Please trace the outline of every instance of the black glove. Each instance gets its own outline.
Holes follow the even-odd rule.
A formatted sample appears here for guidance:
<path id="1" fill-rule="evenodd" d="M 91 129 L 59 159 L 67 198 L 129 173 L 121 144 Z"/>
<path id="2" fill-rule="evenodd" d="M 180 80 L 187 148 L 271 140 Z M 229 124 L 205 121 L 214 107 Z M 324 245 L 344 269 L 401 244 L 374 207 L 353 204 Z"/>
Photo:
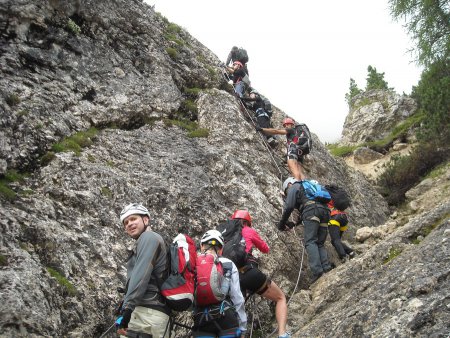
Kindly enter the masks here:
<path id="1" fill-rule="evenodd" d="M 278 230 L 283 231 L 284 231 L 288 230 L 285 224 L 282 224 L 280 221 L 278 224 L 277 222 L 277 226 Z"/>
<path id="2" fill-rule="evenodd" d="M 255 127 L 256 131 L 261 132 L 263 131 L 261 127 L 257 125 Z"/>
<path id="3" fill-rule="evenodd" d="M 130 321 L 133 310 L 132 310 L 128 308 L 123 311 L 122 316 L 123 317 L 119 325 L 119 328 L 128 328 L 128 324 Z"/>

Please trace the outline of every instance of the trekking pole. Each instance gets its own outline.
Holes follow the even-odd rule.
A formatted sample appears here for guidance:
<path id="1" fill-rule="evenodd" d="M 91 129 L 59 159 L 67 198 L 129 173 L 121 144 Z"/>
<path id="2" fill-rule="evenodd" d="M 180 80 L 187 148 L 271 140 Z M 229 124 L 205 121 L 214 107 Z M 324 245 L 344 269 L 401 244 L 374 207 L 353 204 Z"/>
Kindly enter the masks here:
<path id="1" fill-rule="evenodd" d="M 109 333 L 110 333 L 113 328 L 115 327 L 115 323 L 114 323 L 107 329 L 108 330 L 104 332 L 99 338 L 103 338 L 104 337 Z"/>
<path id="2" fill-rule="evenodd" d="M 254 312 L 252 312 L 252 320 L 250 332 L 250 338 L 253 336 L 254 319 L 255 315 L 254 317 Z M 252 309 L 254 309 L 254 299 L 252 299 Z"/>

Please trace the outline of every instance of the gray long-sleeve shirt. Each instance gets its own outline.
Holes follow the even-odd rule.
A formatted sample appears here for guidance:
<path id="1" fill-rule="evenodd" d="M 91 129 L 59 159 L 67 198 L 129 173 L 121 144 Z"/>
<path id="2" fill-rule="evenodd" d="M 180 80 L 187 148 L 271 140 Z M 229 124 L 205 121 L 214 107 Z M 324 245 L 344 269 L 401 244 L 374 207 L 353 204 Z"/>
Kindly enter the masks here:
<path id="1" fill-rule="evenodd" d="M 137 306 L 145 306 L 159 309 L 166 313 L 170 312 L 161 301 L 158 285 L 158 279 L 162 281 L 167 272 L 167 249 L 163 239 L 160 235 L 152 231 L 144 231 L 137 240 L 133 248 L 132 253 L 127 263 L 127 291 L 124 300 L 123 308 L 129 308 L 133 310 Z"/>

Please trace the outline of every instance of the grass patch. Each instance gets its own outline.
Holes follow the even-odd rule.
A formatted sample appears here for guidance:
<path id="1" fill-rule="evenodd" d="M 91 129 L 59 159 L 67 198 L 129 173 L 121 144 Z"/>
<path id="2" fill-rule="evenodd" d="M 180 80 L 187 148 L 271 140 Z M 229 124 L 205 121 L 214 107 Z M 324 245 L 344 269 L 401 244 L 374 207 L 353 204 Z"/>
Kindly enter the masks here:
<path id="1" fill-rule="evenodd" d="M 6 103 L 10 106 L 12 107 L 18 105 L 20 103 L 20 99 L 18 95 L 16 94 L 9 94 L 5 99 Z"/>
<path id="2" fill-rule="evenodd" d="M 201 128 L 188 132 L 187 136 L 190 138 L 204 138 L 209 136 L 209 130 L 205 128 Z"/>
<path id="3" fill-rule="evenodd" d="M 69 19 L 66 26 L 67 30 L 73 34 L 74 35 L 79 35 L 81 33 L 81 29 L 76 23 L 76 22 L 71 19 Z"/>
<path id="4" fill-rule="evenodd" d="M 105 196 L 109 198 L 112 198 L 113 194 L 111 190 L 110 190 L 108 186 L 107 188 L 106 186 L 101 188 L 101 193 L 104 197 Z"/>
<path id="5" fill-rule="evenodd" d="M 0 255 L 0 266 L 7 266 L 8 264 L 8 260 L 6 256 L 2 255 Z"/>
<path id="6" fill-rule="evenodd" d="M 354 150 L 358 148 L 358 146 L 339 146 L 336 144 L 328 144 L 327 147 L 330 152 L 333 156 L 340 157 L 344 157 L 348 156 L 352 154 Z"/>
<path id="7" fill-rule="evenodd" d="M 450 164 L 449 162 L 445 162 L 447 163 L 440 164 L 427 175 L 426 178 L 436 178 L 442 175 L 447 171 L 450 166 Z"/>
<path id="8" fill-rule="evenodd" d="M 184 94 L 188 95 L 188 96 L 193 98 L 197 98 L 200 93 L 202 89 L 197 87 L 189 88 L 185 87 L 183 90 Z"/>
<path id="9" fill-rule="evenodd" d="M 71 296 L 75 296 L 77 293 L 77 291 L 73 284 L 72 284 L 63 276 L 56 270 L 50 267 L 47 267 L 47 270 L 51 276 L 55 278 L 57 280 L 58 284 L 62 286 L 67 293 Z"/>
<path id="10" fill-rule="evenodd" d="M 88 154 L 87 156 L 87 160 L 92 163 L 93 163 L 97 160 L 95 158 L 92 154 Z"/>
<path id="11" fill-rule="evenodd" d="M 0 195 L 4 198 L 9 201 L 13 201 L 17 196 L 17 194 L 9 185 L 10 183 L 17 182 L 22 182 L 26 176 L 26 175 L 19 173 L 15 170 L 8 170 L 2 178 L 0 178 Z"/>
<path id="12" fill-rule="evenodd" d="M 397 248 L 391 248 L 387 257 L 383 262 L 383 264 L 386 264 L 391 261 L 396 257 L 400 255 L 402 251 L 401 249 Z"/>
<path id="13" fill-rule="evenodd" d="M 184 41 L 183 41 L 177 37 L 177 36 L 173 34 L 168 33 L 164 35 L 165 37 L 168 41 L 172 41 L 176 43 L 177 45 L 182 46 L 184 45 Z"/>
<path id="14" fill-rule="evenodd" d="M 175 48 L 169 47 L 165 49 L 167 50 L 166 51 L 169 56 L 172 60 L 176 60 L 178 55 L 178 51 Z"/>
<path id="15" fill-rule="evenodd" d="M 60 152 L 64 152 L 73 151 L 76 155 L 80 155 L 82 148 L 87 147 L 93 144 L 92 140 L 99 131 L 95 128 L 91 128 L 86 131 L 78 132 L 71 136 L 66 138 L 59 143 L 55 143 L 52 147 L 53 152 L 57 153 Z"/>

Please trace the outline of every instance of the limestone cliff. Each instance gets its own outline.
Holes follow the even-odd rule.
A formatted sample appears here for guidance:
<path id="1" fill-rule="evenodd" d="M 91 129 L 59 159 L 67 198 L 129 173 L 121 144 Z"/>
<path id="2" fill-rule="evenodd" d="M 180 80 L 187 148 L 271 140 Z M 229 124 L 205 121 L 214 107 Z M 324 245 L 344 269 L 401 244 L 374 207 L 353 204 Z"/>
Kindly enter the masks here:
<path id="1" fill-rule="evenodd" d="M 219 59 L 186 32 L 166 20 L 141 1 L 71 0 L 63 2 L 22 0 L 0 2 L 0 54 L 1 174 L 6 175 L 13 170 L 27 173 L 25 180 L 8 184 L 17 195 L 14 199 L 0 194 L 0 299 L 3 305 L 0 311 L 1 337 L 98 337 L 114 322 L 113 309 L 120 297 L 115 289 L 124 283 L 126 250 L 130 242 L 116 216 L 124 204 L 139 200 L 150 208 L 153 230 L 170 237 L 183 225 L 195 239 L 240 207 L 249 207 L 256 228 L 273 250 L 262 259 L 262 267 L 288 295 L 292 295 L 301 266 L 300 282 L 289 306 L 289 323 L 295 337 L 376 336 L 440 336 L 448 331 L 448 275 L 449 267 L 448 226 L 448 199 L 416 215 L 404 216 L 372 246 L 353 242 L 357 229 L 365 227 L 380 229 L 389 216 L 386 203 L 362 174 L 349 167 L 341 160 L 333 158 L 314 134 L 314 149 L 304 164 L 308 175 L 324 183 L 339 182 L 347 187 L 354 202 L 350 208 L 351 228 L 348 238 L 358 251 L 358 258 L 341 266 L 328 244 L 328 251 L 338 267 L 310 288 L 309 271 L 301 244 L 302 228 L 286 234 L 278 232 L 274 225 L 281 213 L 280 179 L 287 175 L 283 159 L 283 144 L 273 152 L 267 149 L 234 96 L 228 93 L 220 75 Z M 89 130 L 92 126 L 98 129 L 80 151 L 56 152 L 55 145 L 76 132 Z M 274 325 L 272 305 L 256 298 L 258 313 L 264 326 L 254 328 L 269 333 Z M 198 121 L 199 127 L 209 130 L 206 137 L 198 137 L 175 124 L 183 116 Z M 417 245 L 409 241 L 428 226 L 431 230 Z M 382 264 L 392 248 L 402 251 L 392 261 Z M 275 108 L 274 122 L 277 126 L 284 114 Z M 195 96 L 195 109 L 188 105 L 195 87 Z M 189 316 L 184 316 L 183 321 L 190 324 Z"/>

